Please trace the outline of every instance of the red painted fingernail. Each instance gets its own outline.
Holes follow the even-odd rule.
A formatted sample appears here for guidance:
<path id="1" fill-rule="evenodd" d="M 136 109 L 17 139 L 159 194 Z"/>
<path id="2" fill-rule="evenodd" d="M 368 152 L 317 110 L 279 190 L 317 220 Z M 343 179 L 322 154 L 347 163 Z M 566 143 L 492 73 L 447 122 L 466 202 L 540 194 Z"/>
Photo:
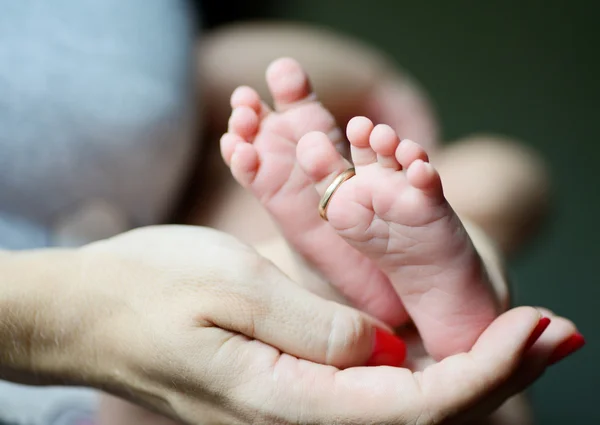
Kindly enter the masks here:
<path id="1" fill-rule="evenodd" d="M 556 363 L 577 351 L 584 346 L 586 342 L 583 336 L 579 333 L 575 333 L 557 347 L 554 351 L 550 357 L 548 361 L 548 366 Z"/>
<path id="2" fill-rule="evenodd" d="M 392 334 L 377 328 L 375 332 L 373 350 L 372 354 L 365 366 L 391 366 L 398 367 L 402 365 L 406 357 L 406 346 L 403 340 Z"/>
<path id="3" fill-rule="evenodd" d="M 534 344 L 539 338 L 549 325 L 551 321 L 548 317 L 542 317 L 538 322 L 538 323 L 532 332 L 527 342 L 525 348 L 525 352 L 534 345 Z"/>

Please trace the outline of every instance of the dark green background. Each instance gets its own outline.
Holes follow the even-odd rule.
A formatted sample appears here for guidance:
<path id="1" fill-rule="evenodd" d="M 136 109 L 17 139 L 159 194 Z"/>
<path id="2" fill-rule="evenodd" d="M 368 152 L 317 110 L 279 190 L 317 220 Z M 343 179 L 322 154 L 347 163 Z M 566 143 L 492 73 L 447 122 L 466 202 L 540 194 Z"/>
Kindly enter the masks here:
<path id="1" fill-rule="evenodd" d="M 328 26 L 360 38 L 382 48 L 419 79 L 432 96 L 440 114 L 445 140 L 451 140 L 478 131 L 506 134 L 523 140 L 538 150 L 551 167 L 554 197 L 552 215 L 541 236 L 510 265 L 517 284 L 517 303 L 544 305 L 574 320 L 588 340 L 586 348 L 566 361 L 551 368 L 532 390 L 536 411 L 540 424 L 600 424 L 600 369 L 596 362 L 600 360 L 599 296 L 597 268 L 600 263 L 600 232 L 596 221 L 600 219 L 600 151 L 597 131 L 600 121 L 597 99 L 600 92 L 600 46 L 598 8 L 593 2 L 539 1 L 522 2 L 478 1 L 415 1 L 373 0 L 369 1 L 294 0 L 274 2 L 271 16 L 299 20 Z"/>

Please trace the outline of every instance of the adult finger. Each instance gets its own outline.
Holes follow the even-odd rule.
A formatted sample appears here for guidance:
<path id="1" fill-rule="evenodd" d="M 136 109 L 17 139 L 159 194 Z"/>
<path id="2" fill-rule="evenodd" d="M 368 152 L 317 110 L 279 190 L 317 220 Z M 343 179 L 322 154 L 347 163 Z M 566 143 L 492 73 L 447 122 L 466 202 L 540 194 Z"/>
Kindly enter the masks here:
<path id="1" fill-rule="evenodd" d="M 341 371 L 336 371 L 317 365 L 284 358 L 278 362 L 276 383 L 281 387 L 275 393 L 286 398 L 274 397 L 272 403 L 276 404 L 293 401 L 295 418 L 301 418 L 300 423 L 410 423 L 431 424 L 476 412 L 483 414 L 476 406 L 493 406 L 507 399 L 508 395 L 495 393 L 497 388 L 512 377 L 519 368 L 528 340 L 534 331 L 541 317 L 536 309 L 529 307 L 520 307 L 503 314 L 487 328 L 470 352 L 453 356 L 427 368 L 422 372 L 412 372 L 407 369 L 386 367 L 370 368 L 352 368 Z"/>
<path id="2" fill-rule="evenodd" d="M 523 370 L 524 359 L 531 348 L 531 340 L 539 336 L 540 313 L 532 307 L 519 307 L 502 315 L 484 332 L 470 352 L 453 356 L 427 368 L 422 372 L 413 372 L 404 368 L 379 367 L 369 368 L 359 367 L 342 370 L 310 362 L 287 355 L 280 355 L 270 366 L 270 374 L 265 375 L 265 367 L 246 368 L 249 374 L 244 376 L 244 385 L 236 386 L 228 394 L 236 399 L 244 399 L 245 408 L 278 420 L 274 422 L 327 424 L 334 423 L 365 423 L 426 424 L 457 422 L 483 417 L 521 390 L 512 384 Z M 258 389 L 249 395 L 248 388 Z"/>
<path id="3" fill-rule="evenodd" d="M 578 332 L 574 323 L 567 319 L 556 315 L 548 310 L 537 308 L 544 317 L 538 324 L 536 329 L 526 345 L 526 351 L 516 372 L 512 374 L 510 378 L 496 389 L 486 400 L 480 404 L 479 409 L 488 412 L 495 410 L 505 400 L 523 391 L 542 375 L 548 367 L 557 362 L 581 348 L 586 342 Z"/>
<path id="4" fill-rule="evenodd" d="M 236 263 L 236 271 L 227 279 L 230 284 L 220 287 L 203 303 L 202 314 L 207 322 L 223 329 L 239 333 L 273 346 L 285 353 L 318 363 L 344 368 L 362 365 L 385 365 L 400 366 L 404 361 L 406 350 L 403 341 L 392 335 L 382 323 L 352 308 L 320 298 L 294 283 L 271 263 L 257 255 L 247 261 L 251 264 Z"/>

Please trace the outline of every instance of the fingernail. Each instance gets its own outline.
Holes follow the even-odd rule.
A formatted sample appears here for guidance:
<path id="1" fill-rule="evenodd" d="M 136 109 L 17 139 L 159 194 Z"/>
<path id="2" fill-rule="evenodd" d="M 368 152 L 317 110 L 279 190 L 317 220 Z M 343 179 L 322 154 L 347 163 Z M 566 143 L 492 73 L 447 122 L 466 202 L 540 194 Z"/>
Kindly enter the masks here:
<path id="1" fill-rule="evenodd" d="M 538 322 L 538 323 L 532 332 L 525 346 L 525 351 L 529 350 L 539 338 L 549 325 L 552 320 L 546 317 L 542 317 Z"/>
<path id="2" fill-rule="evenodd" d="M 365 366 L 389 366 L 398 367 L 402 365 L 406 358 L 406 346 L 403 340 L 392 334 L 377 328 L 375 331 L 373 349 L 372 354 Z"/>
<path id="3" fill-rule="evenodd" d="M 548 366 L 556 363 L 577 351 L 584 346 L 586 342 L 583 336 L 579 333 L 575 333 L 557 347 L 551 355 L 548 361 Z"/>

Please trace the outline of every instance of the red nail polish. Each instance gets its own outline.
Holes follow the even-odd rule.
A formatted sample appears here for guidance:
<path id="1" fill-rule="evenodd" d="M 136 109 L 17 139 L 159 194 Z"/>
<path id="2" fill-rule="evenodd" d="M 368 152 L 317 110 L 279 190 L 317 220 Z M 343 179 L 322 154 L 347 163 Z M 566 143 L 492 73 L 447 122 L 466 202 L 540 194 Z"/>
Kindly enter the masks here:
<path id="1" fill-rule="evenodd" d="M 369 360 L 367 361 L 366 366 L 390 366 L 399 367 L 404 363 L 406 356 L 406 346 L 403 340 L 394 335 L 380 329 L 376 328 L 375 332 L 373 350 L 372 354 Z"/>
<path id="2" fill-rule="evenodd" d="M 538 322 L 538 323 L 532 332 L 525 346 L 525 351 L 529 350 L 539 338 L 549 325 L 551 321 L 548 317 L 542 317 Z"/>
<path id="3" fill-rule="evenodd" d="M 575 333 L 557 347 L 551 355 L 548 361 L 548 365 L 554 364 L 565 358 L 578 350 L 584 346 L 586 342 L 583 336 L 579 333 Z"/>

